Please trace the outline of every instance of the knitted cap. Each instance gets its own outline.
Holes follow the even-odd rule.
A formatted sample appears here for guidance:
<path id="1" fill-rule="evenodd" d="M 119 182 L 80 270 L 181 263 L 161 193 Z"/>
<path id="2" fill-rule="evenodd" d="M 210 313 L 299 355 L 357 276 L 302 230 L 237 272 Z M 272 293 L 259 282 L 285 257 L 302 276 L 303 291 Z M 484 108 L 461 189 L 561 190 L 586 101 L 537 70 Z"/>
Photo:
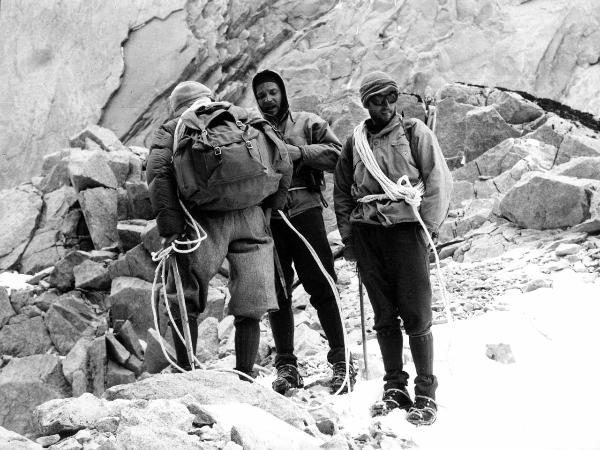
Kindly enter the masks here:
<path id="1" fill-rule="evenodd" d="M 387 73 L 380 71 L 375 71 L 368 74 L 363 78 L 359 91 L 362 103 L 364 107 L 371 96 L 386 92 L 386 91 L 393 92 L 398 92 L 398 86 L 395 80 L 392 79 Z"/>
<path id="2" fill-rule="evenodd" d="M 194 81 L 185 81 L 179 83 L 174 89 L 169 97 L 169 103 L 172 109 L 176 114 L 184 111 L 180 111 L 183 106 L 187 106 L 199 98 L 204 97 L 212 97 L 212 91 L 207 87 L 201 83 Z"/>

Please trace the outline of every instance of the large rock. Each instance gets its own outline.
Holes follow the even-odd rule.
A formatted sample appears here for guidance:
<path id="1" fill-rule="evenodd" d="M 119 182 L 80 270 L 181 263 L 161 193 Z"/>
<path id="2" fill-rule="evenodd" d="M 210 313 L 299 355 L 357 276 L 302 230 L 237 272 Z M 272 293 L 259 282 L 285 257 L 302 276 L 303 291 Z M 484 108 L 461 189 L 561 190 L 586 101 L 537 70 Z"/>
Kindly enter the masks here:
<path id="1" fill-rule="evenodd" d="M 109 266 L 109 275 L 112 280 L 118 277 L 135 277 L 150 282 L 154 280 L 157 263 L 153 261 L 151 256 L 141 243 L 125 253 L 125 255 L 121 255 L 118 260 L 112 262 Z"/>
<path id="2" fill-rule="evenodd" d="M 600 155 L 597 157 L 577 157 L 563 164 L 557 166 L 553 169 L 552 173 L 559 175 L 577 178 L 592 179 L 600 181 Z"/>
<path id="3" fill-rule="evenodd" d="M 16 313 L 11 303 L 8 290 L 4 287 L 0 285 L 0 329 L 8 322 L 10 318 L 16 314 Z"/>
<path id="4" fill-rule="evenodd" d="M 45 268 L 55 265 L 66 253 L 66 247 L 71 247 L 79 243 L 78 228 L 81 217 L 81 213 L 77 207 L 77 196 L 75 190 L 69 186 L 64 186 L 43 196 L 45 207 L 37 229 L 22 257 L 21 264 L 21 272 L 28 273 L 35 273 Z"/>
<path id="5" fill-rule="evenodd" d="M 574 133 L 566 134 L 560 145 L 556 160 L 556 164 L 561 164 L 573 158 L 587 156 L 596 157 L 600 156 L 600 137 L 598 136 L 594 138 L 579 134 Z"/>
<path id="6" fill-rule="evenodd" d="M 79 199 L 82 211 L 93 243 L 96 249 L 100 249 L 114 245 L 118 242 L 117 225 L 117 190 L 99 187 L 85 190 L 79 193 Z"/>
<path id="7" fill-rule="evenodd" d="M 251 450 L 274 449 L 307 450 L 312 449 L 317 450 L 321 444 L 320 440 L 284 422 L 275 415 L 270 414 L 259 408 L 248 404 L 233 404 L 229 405 L 204 405 L 202 409 L 213 417 L 222 428 L 231 429 L 231 440 L 245 449 Z"/>
<path id="8" fill-rule="evenodd" d="M 62 367 L 63 373 L 72 388 L 72 396 L 77 397 L 87 392 L 89 388 L 88 379 L 88 354 L 91 344 L 91 340 L 88 338 L 81 338 L 76 343 L 63 360 Z"/>
<path id="9" fill-rule="evenodd" d="M 0 425 L 13 431 L 23 434 L 36 432 L 37 428 L 32 415 L 34 408 L 45 401 L 57 398 L 63 398 L 70 395 L 70 388 L 62 373 L 60 360 L 59 356 L 44 354 L 12 359 L 7 366 L 3 368 L 0 374 Z"/>
<path id="10" fill-rule="evenodd" d="M 85 259 L 81 264 L 74 266 L 73 271 L 75 282 L 75 287 L 78 289 L 106 290 L 110 289 L 111 280 L 107 269 L 104 264 Z"/>
<path id="11" fill-rule="evenodd" d="M 43 203 L 41 195 L 33 186 L 25 185 L 12 189 L 0 191 L 0 228 L 2 232 L 0 239 L 0 271 L 4 271 L 17 263 L 25 249 L 36 226 L 42 209 Z"/>
<path id="12" fill-rule="evenodd" d="M 276 416 L 299 429 L 304 430 L 306 425 L 314 424 L 314 420 L 310 414 L 302 409 L 297 407 L 287 399 L 272 391 L 256 384 L 240 381 L 237 375 L 212 371 L 197 370 L 181 374 L 162 374 L 128 385 L 116 386 L 107 390 L 103 397 L 109 400 L 122 399 L 172 399 L 184 397 L 188 395 L 200 404 L 219 404 L 231 402 L 247 403 L 260 408 Z"/>
<path id="13" fill-rule="evenodd" d="M 44 435 L 58 434 L 68 432 L 74 432 L 86 428 L 91 428 L 100 420 L 111 415 L 111 409 L 105 400 L 100 399 L 88 393 L 86 393 L 76 398 L 50 400 L 37 407 L 34 412 L 34 417 L 40 431 Z"/>
<path id="14" fill-rule="evenodd" d="M 460 102 L 461 98 L 447 97 L 438 103 L 437 108 L 437 118 L 436 135 L 444 155 L 447 158 L 450 169 L 459 167 L 465 154 L 466 124 L 465 118 L 467 113 L 475 108 L 474 106 Z"/>
<path id="15" fill-rule="evenodd" d="M 600 182 L 591 180 L 573 178 L 549 174 L 544 174 L 532 172 L 531 176 L 525 178 L 515 185 L 505 196 L 500 203 L 500 211 L 502 215 L 514 223 L 526 228 L 547 229 L 573 226 L 581 223 L 591 217 L 590 204 L 592 197 L 597 197 L 600 186 Z"/>
<path id="16" fill-rule="evenodd" d="M 61 354 L 66 355 L 81 337 L 93 339 L 97 336 L 103 335 L 107 328 L 106 318 L 95 311 L 94 307 L 77 292 L 74 291 L 63 295 L 50 307 L 45 316 L 45 322 L 51 336 L 52 341 Z"/>
<path id="17" fill-rule="evenodd" d="M 75 282 L 74 267 L 77 266 L 90 258 L 90 253 L 75 250 L 68 253 L 68 254 L 55 264 L 54 268 L 47 281 L 53 286 L 63 291 L 66 291 L 73 288 Z"/>
<path id="18" fill-rule="evenodd" d="M 543 109 L 534 103 L 526 100 L 518 94 L 510 92 L 495 90 L 488 96 L 488 104 L 492 104 L 506 122 L 510 124 L 521 124 L 530 122 L 540 117 L 544 113 Z"/>
<path id="19" fill-rule="evenodd" d="M 138 181 L 134 182 L 126 182 L 125 186 L 127 193 L 129 203 L 129 207 L 133 218 L 150 220 L 155 217 L 150 200 L 148 185 L 143 181 Z"/>
<path id="20" fill-rule="evenodd" d="M 154 324 L 150 300 L 152 292 L 152 284 L 146 281 L 137 278 L 129 277 L 118 277 L 112 280 L 111 290 L 111 294 L 108 301 L 111 306 L 113 320 L 129 320 L 138 336 L 145 338 L 148 328 L 154 328 Z"/>
<path id="21" fill-rule="evenodd" d="M 0 450 L 43 450 L 44 447 L 30 440 L 19 434 L 2 427 L 0 427 Z"/>
<path id="22" fill-rule="evenodd" d="M 103 187 L 116 189 L 118 185 L 117 179 L 109 165 L 104 152 L 100 151 L 82 151 L 81 150 L 71 152 L 68 167 L 71 183 L 78 192 L 90 188 Z"/>
<path id="23" fill-rule="evenodd" d="M 468 112 L 465 117 L 466 136 L 465 139 L 465 153 L 466 161 L 468 162 L 473 160 L 506 139 L 512 138 L 520 136 L 520 132 L 516 130 L 510 125 L 505 122 L 496 109 L 492 106 L 487 106 L 474 109 Z"/>
<path id="24" fill-rule="evenodd" d="M 6 354 L 20 357 L 44 353 L 54 348 L 53 343 L 47 329 L 41 316 L 29 318 L 23 315 L 18 316 L 13 316 L 13 320 L 0 329 L 0 354 Z M 19 316 L 20 320 L 14 320 Z"/>
<path id="25" fill-rule="evenodd" d="M 142 234 L 143 234 L 148 222 L 146 220 L 135 219 L 131 220 L 118 221 L 117 230 L 119 237 L 120 247 L 123 251 L 127 251 L 131 249 L 142 242 Z"/>

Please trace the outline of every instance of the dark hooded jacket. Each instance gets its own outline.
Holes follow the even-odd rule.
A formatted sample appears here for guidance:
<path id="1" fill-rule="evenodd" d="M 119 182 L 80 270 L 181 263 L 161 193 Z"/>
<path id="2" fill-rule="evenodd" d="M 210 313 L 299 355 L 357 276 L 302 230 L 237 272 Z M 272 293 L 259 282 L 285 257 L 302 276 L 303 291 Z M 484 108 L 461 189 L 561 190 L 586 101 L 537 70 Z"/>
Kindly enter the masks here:
<path id="1" fill-rule="evenodd" d="M 342 145 L 329 126 L 327 122 L 314 113 L 299 111 L 290 111 L 285 85 L 280 75 L 272 71 L 266 70 L 256 74 L 252 81 L 252 85 L 255 98 L 258 85 L 265 81 L 274 81 L 279 87 L 282 94 L 282 104 L 278 118 L 271 117 L 260 110 L 263 115 L 278 131 L 286 143 L 299 147 L 301 154 L 301 158 L 294 162 L 294 170 L 290 189 L 288 193 L 286 209 L 290 218 L 312 208 L 322 206 L 322 196 L 320 191 L 324 188 L 324 180 L 321 184 L 318 180 L 323 180 L 323 171 L 333 172 L 339 157 Z M 279 218 L 274 213 L 273 218 Z"/>

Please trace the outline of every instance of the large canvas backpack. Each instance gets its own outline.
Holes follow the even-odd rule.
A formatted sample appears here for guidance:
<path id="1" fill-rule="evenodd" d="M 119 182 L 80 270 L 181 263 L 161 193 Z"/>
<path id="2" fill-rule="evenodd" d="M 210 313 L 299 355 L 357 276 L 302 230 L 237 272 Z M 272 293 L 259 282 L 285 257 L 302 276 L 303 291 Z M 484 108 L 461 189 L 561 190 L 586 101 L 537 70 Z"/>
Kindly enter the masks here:
<path id="1" fill-rule="evenodd" d="M 281 156 L 287 154 L 285 143 L 278 137 L 269 123 L 260 116 L 250 117 L 248 110 L 223 102 L 200 106 L 195 110 L 188 110 L 181 118 L 176 131 L 176 138 L 174 144 L 173 163 L 180 196 L 184 203 L 190 207 L 208 211 L 230 211 L 260 204 L 264 199 L 278 190 L 279 182 L 282 176 L 278 169 L 290 163 Z"/>

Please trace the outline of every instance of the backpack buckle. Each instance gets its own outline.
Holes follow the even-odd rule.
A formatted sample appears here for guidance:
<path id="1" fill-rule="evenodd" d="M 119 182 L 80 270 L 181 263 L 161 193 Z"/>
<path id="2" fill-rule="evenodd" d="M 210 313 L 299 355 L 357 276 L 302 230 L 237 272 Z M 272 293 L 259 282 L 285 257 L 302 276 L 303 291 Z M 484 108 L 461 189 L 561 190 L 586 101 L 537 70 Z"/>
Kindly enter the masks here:
<path id="1" fill-rule="evenodd" d="M 249 141 L 245 141 L 245 144 L 249 150 L 252 150 L 253 148 L 253 146 L 251 142 Z"/>
<path id="2" fill-rule="evenodd" d="M 240 129 L 244 129 L 244 125 L 239 119 L 235 121 L 235 123 Z"/>
<path id="3" fill-rule="evenodd" d="M 214 154 L 217 158 L 221 158 L 222 156 L 222 154 L 221 147 L 218 147 L 218 146 L 214 148 Z"/>

